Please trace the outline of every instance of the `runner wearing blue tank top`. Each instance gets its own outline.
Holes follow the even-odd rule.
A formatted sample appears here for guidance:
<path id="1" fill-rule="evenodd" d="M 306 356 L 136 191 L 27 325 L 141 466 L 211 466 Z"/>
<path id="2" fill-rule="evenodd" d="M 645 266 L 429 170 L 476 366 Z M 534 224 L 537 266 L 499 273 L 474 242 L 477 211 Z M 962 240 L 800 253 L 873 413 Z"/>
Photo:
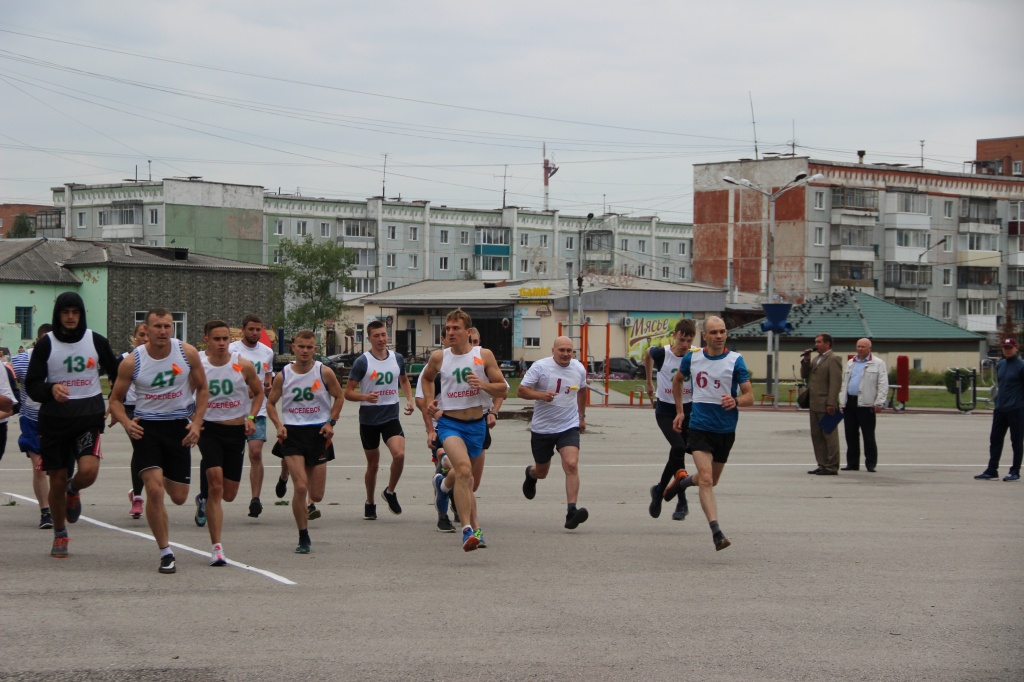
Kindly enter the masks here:
<path id="1" fill-rule="evenodd" d="M 737 408 L 751 406 L 754 398 L 750 382 L 750 376 L 742 356 L 725 348 L 727 333 L 724 321 L 717 316 L 706 318 L 704 325 L 705 346 L 702 351 L 688 354 L 680 364 L 679 370 L 673 378 L 673 387 L 677 409 L 674 428 L 681 432 L 684 416 L 682 402 L 682 387 L 686 379 L 692 379 L 693 403 L 687 439 L 687 452 L 691 453 L 697 471 L 697 475 L 688 475 L 684 469 L 679 470 L 666 488 L 665 499 L 671 499 L 674 493 L 694 485 L 699 485 L 699 499 L 710 526 L 716 551 L 724 549 L 732 543 L 719 528 L 716 502 L 712 488 L 718 483 L 734 442 L 738 416 Z"/>

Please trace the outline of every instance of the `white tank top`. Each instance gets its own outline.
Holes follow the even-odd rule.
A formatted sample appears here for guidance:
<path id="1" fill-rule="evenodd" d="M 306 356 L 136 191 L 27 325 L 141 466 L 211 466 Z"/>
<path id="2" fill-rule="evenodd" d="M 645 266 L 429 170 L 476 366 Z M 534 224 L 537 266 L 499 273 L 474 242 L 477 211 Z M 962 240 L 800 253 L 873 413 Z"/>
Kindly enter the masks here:
<path id="1" fill-rule="evenodd" d="M 481 346 L 473 346 L 469 353 L 458 355 L 453 353 L 451 349 L 444 349 L 441 370 L 441 392 L 439 404 L 442 410 L 457 410 L 480 407 L 482 391 L 469 385 L 467 380 L 470 373 L 476 373 L 482 381 L 489 381 L 484 371 L 485 362 L 481 357 Z"/>
<path id="2" fill-rule="evenodd" d="M 657 396 L 659 400 L 674 406 L 673 383 L 674 375 L 677 371 L 684 356 L 675 356 L 671 351 L 671 344 L 666 344 L 664 348 L 665 354 L 662 366 L 656 375 L 657 383 Z M 683 385 L 683 404 L 692 402 L 692 380 L 686 380 Z"/>
<path id="3" fill-rule="evenodd" d="M 282 370 L 283 379 L 281 405 L 282 419 L 284 426 L 300 426 L 321 425 L 330 420 L 330 414 L 333 400 L 322 378 L 322 364 L 315 360 L 312 369 L 306 373 L 300 374 L 294 371 L 294 362 Z"/>
<path id="4" fill-rule="evenodd" d="M 70 401 L 101 395 L 100 377 L 98 363 L 98 355 L 93 342 L 93 332 L 87 328 L 84 335 L 78 342 L 68 343 L 58 341 L 52 331 L 48 335 L 51 346 L 50 354 L 47 363 L 47 378 L 49 382 L 62 384 L 68 389 Z"/>
<path id="5" fill-rule="evenodd" d="M 226 422 L 248 415 L 252 403 L 242 371 L 239 354 L 232 353 L 228 362 L 221 366 L 213 365 L 207 353 L 203 352 L 200 356 L 206 376 L 209 393 L 207 408 L 204 417 L 204 421 L 219 422 Z"/>
<path id="6" fill-rule="evenodd" d="M 381 406 L 399 403 L 399 379 L 398 375 L 399 369 L 397 360 L 393 352 L 389 351 L 386 359 L 382 360 L 378 359 L 368 350 L 364 355 L 367 362 L 367 370 L 360 382 L 360 392 L 366 394 L 377 392 L 379 397 L 376 403 L 361 401 L 360 406 Z"/>
<path id="7" fill-rule="evenodd" d="M 691 376 L 693 391 L 693 402 L 721 405 L 722 396 L 731 394 L 732 383 L 735 364 L 740 355 L 734 352 L 729 353 L 725 358 L 714 360 L 708 359 L 703 352 L 697 352 L 692 355 L 691 364 Z"/>
<path id="8" fill-rule="evenodd" d="M 156 360 L 150 356 L 145 345 L 139 346 L 133 351 L 135 366 L 133 374 L 133 382 L 136 387 L 136 417 L 147 420 L 170 420 L 187 418 L 195 412 L 195 404 L 190 383 L 190 366 L 184 355 L 182 341 L 171 337 L 169 354 L 164 359 Z"/>
<path id="9" fill-rule="evenodd" d="M 228 348 L 229 352 L 237 352 L 244 358 L 250 361 L 254 366 L 259 381 L 263 384 L 266 373 L 272 373 L 274 354 L 273 350 L 262 343 L 258 342 L 253 348 L 248 347 L 241 339 L 230 344 Z M 266 399 L 259 410 L 258 417 L 266 417 Z"/>
<path id="10" fill-rule="evenodd" d="M 129 384 L 124 401 L 124 404 L 128 406 L 134 406 L 136 401 L 136 391 L 134 382 Z M 123 352 L 120 359 L 124 360 L 129 354 L 128 352 Z"/>

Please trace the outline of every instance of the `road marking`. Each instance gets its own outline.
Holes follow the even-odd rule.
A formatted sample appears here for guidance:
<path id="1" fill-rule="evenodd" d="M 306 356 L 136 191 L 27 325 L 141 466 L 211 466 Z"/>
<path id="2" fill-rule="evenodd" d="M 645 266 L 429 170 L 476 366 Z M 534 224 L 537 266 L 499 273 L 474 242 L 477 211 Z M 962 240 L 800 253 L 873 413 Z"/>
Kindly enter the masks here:
<path id="1" fill-rule="evenodd" d="M 239 562 L 228 559 L 228 565 L 250 571 L 261 575 L 286 585 L 296 585 L 297 583 L 275 573 Z M 79 519 L 100 527 L 121 532 L 151 541 L 155 541 L 154 537 L 145 533 L 119 527 L 82 515 Z M 209 556 L 206 552 L 180 543 L 170 542 L 171 546 L 205 557 Z M 35 499 L 23 496 L 15 493 L 5 492 L 6 495 L 38 505 Z"/>

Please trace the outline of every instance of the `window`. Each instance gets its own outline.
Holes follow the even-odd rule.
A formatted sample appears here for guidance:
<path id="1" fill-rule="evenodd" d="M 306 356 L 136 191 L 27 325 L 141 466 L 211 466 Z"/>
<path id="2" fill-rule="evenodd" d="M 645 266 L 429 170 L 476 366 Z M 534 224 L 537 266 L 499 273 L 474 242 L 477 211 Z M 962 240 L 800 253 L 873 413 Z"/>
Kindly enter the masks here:
<path id="1" fill-rule="evenodd" d="M 396 240 L 397 236 L 397 225 L 387 225 L 387 240 Z"/>
<path id="2" fill-rule="evenodd" d="M 276 248 L 273 253 L 273 263 L 278 264 L 282 263 L 281 250 Z"/>
<path id="3" fill-rule="evenodd" d="M 686 278 L 686 269 L 683 265 L 678 268 L 678 278 L 682 280 Z"/>
<path id="4" fill-rule="evenodd" d="M 99 226 L 125 225 L 132 225 L 136 224 L 135 207 L 121 207 L 109 209 L 99 211 Z M 141 220 L 141 206 L 140 211 L 139 220 Z"/>
<path id="5" fill-rule="evenodd" d="M 998 239 L 999 235 L 993 234 L 968 233 L 959 235 L 960 251 L 998 251 Z"/>
<path id="6" fill-rule="evenodd" d="M 896 239 L 896 246 L 903 247 L 911 247 L 927 249 L 930 245 L 930 235 L 926 232 L 922 230 L 897 230 Z"/>
<path id="7" fill-rule="evenodd" d="M 305 236 L 307 233 L 307 221 L 296 221 L 296 228 L 295 232 L 297 236 Z"/>
<path id="8" fill-rule="evenodd" d="M 387 290 L 393 290 L 395 287 L 395 282 L 393 281 L 388 281 L 387 284 Z"/>
<path id="9" fill-rule="evenodd" d="M 1012 161 L 1012 175 L 1020 175 L 1024 174 L 1024 161 L 1016 160 L 1018 161 Z"/>
<path id="10" fill-rule="evenodd" d="M 173 328 L 173 337 L 187 343 L 186 335 L 187 325 L 187 314 L 184 312 L 172 312 Z M 146 322 L 147 311 L 135 311 L 135 324 L 144 323 Z"/>
<path id="11" fill-rule="evenodd" d="M 540 341 L 541 331 L 541 321 L 539 317 L 522 317 L 522 324 L 523 348 L 540 348 L 541 340 Z"/>
<path id="12" fill-rule="evenodd" d="M 320 236 L 324 238 L 328 238 L 331 236 L 330 223 L 328 222 L 320 222 Z"/>
<path id="13" fill-rule="evenodd" d="M 668 279 L 669 277 L 670 267 L 668 266 L 663 266 L 662 269 L 662 278 L 664 279 Z"/>
<path id="14" fill-rule="evenodd" d="M 575 250 L 575 236 L 567 236 L 565 242 L 565 246 L 566 250 Z"/>
<path id="15" fill-rule="evenodd" d="M 547 274 L 547 261 L 539 261 L 536 266 L 536 270 L 537 274 Z"/>
<path id="16" fill-rule="evenodd" d="M 440 244 L 449 244 L 449 229 L 440 229 Z"/>
<path id="17" fill-rule="evenodd" d="M 824 191 L 814 191 L 814 209 L 824 210 Z"/>
<path id="18" fill-rule="evenodd" d="M 15 307 L 15 324 L 20 325 L 21 329 L 21 340 L 34 338 L 33 332 L 32 317 L 33 308 L 31 306 L 21 307 Z"/>
<path id="19" fill-rule="evenodd" d="M 897 193 L 897 212 L 904 213 L 912 213 L 923 214 L 927 213 L 927 195 L 918 193 Z"/>
<path id="20" fill-rule="evenodd" d="M 377 234 L 371 225 L 370 221 L 356 220 L 346 220 L 344 223 L 344 237 L 373 237 Z"/>
<path id="21" fill-rule="evenodd" d="M 410 269 L 414 269 L 418 268 L 418 254 L 409 254 L 408 260 Z"/>
<path id="22" fill-rule="evenodd" d="M 953 206 L 954 202 L 951 200 L 945 200 L 943 206 L 943 214 L 945 218 L 953 218 Z"/>
<path id="23" fill-rule="evenodd" d="M 274 235 L 283 235 L 284 229 L 284 222 L 280 219 L 276 219 L 274 225 Z"/>
<path id="24" fill-rule="evenodd" d="M 840 208 L 853 208 L 873 210 L 877 210 L 878 206 L 877 200 L 878 194 L 876 190 L 872 190 L 860 188 L 838 187 L 833 187 L 831 191 L 831 205 L 833 209 Z"/>
<path id="25" fill-rule="evenodd" d="M 620 239 L 620 250 L 624 251 L 628 251 L 629 249 L 629 242 L 628 238 L 624 238 Z"/>
<path id="26" fill-rule="evenodd" d="M 409 241 L 418 241 L 418 226 L 409 226 Z"/>
<path id="27" fill-rule="evenodd" d="M 641 253 L 647 253 L 646 246 L 646 240 L 644 239 L 639 239 L 638 242 L 638 251 Z"/>
<path id="28" fill-rule="evenodd" d="M 661 253 L 666 255 L 669 254 L 669 243 L 667 242 L 662 242 L 661 247 L 662 245 Z"/>
<path id="29" fill-rule="evenodd" d="M 347 287 L 343 283 L 339 283 L 341 286 L 341 291 L 352 293 L 374 293 L 375 289 L 375 280 L 372 278 L 354 278 L 350 280 L 351 286 Z"/>
<path id="30" fill-rule="evenodd" d="M 520 273 L 529 273 L 529 261 L 526 259 L 522 259 L 520 262 Z"/>
<path id="31" fill-rule="evenodd" d="M 469 236 L 469 231 L 461 231 L 460 238 L 460 244 L 464 245 L 468 245 L 470 243 Z"/>
<path id="32" fill-rule="evenodd" d="M 469 257 L 461 257 L 460 260 L 460 272 L 467 272 L 469 269 Z M 444 260 L 447 261 L 446 257 Z"/>
<path id="33" fill-rule="evenodd" d="M 443 256 L 439 258 L 439 271 L 447 271 L 449 268 L 449 260 L 447 256 Z M 468 258 L 464 258 L 463 260 L 468 266 Z"/>
<path id="34" fill-rule="evenodd" d="M 481 256 L 481 270 L 488 271 L 507 272 L 509 268 L 509 258 L 506 256 Z"/>
<path id="35" fill-rule="evenodd" d="M 529 233 L 520 233 L 520 238 L 519 242 L 521 246 L 529 246 Z"/>
<path id="36" fill-rule="evenodd" d="M 539 236 L 540 242 L 540 246 L 546 248 L 548 245 L 548 235 L 544 234 L 540 235 Z"/>
<path id="37" fill-rule="evenodd" d="M 824 281 L 823 264 L 821 263 L 814 263 L 813 266 L 814 277 L 814 281 Z"/>
<path id="38" fill-rule="evenodd" d="M 998 301 L 994 299 L 958 299 L 958 315 L 997 315 L 996 309 Z"/>
<path id="39" fill-rule="evenodd" d="M 510 245 L 510 236 L 511 230 L 504 228 L 478 228 L 476 234 L 476 244 L 481 245 Z"/>
<path id="40" fill-rule="evenodd" d="M 953 240 L 951 237 L 947 237 L 943 245 L 943 251 L 947 253 L 952 252 L 953 248 Z"/>
<path id="41" fill-rule="evenodd" d="M 1008 220 L 1015 222 L 1024 220 L 1024 202 L 1009 202 L 1009 215 Z"/>
<path id="42" fill-rule="evenodd" d="M 77 227 L 82 228 L 86 228 L 86 212 L 82 211 L 77 213 Z M 30 337 L 24 337 L 27 338 L 32 338 Z"/>
<path id="43" fill-rule="evenodd" d="M 386 263 L 387 267 L 392 268 L 396 267 L 396 254 L 392 253 L 388 253 L 386 257 Z"/>
<path id="44" fill-rule="evenodd" d="M 435 347 L 441 347 L 441 333 L 444 328 L 444 322 L 437 322 L 431 321 L 431 326 L 432 342 Z"/>
<path id="45" fill-rule="evenodd" d="M 943 268 L 942 273 L 942 282 L 943 286 L 952 286 L 953 282 L 952 275 L 952 268 Z"/>
<path id="46" fill-rule="evenodd" d="M 947 301 L 942 303 L 942 319 L 951 319 L 951 303 Z"/>
<path id="47" fill-rule="evenodd" d="M 814 227 L 814 246 L 824 246 L 824 227 L 820 226 Z"/>
<path id="48" fill-rule="evenodd" d="M 646 265 L 637 265 L 636 268 L 636 277 L 646 277 Z"/>
<path id="49" fill-rule="evenodd" d="M 149 211 L 149 225 L 158 225 L 158 216 L 159 212 L 158 209 L 152 208 Z"/>
<path id="50" fill-rule="evenodd" d="M 678 255 L 685 256 L 687 252 L 687 246 L 686 242 L 679 242 L 678 247 Z"/>

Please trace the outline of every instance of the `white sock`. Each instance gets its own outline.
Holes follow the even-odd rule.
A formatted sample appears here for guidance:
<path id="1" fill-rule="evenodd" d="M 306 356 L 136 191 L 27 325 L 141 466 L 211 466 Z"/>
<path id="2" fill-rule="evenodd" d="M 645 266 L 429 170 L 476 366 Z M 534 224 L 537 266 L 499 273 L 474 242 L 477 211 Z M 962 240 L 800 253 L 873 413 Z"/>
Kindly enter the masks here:
<path id="1" fill-rule="evenodd" d="M 452 490 L 446 486 L 444 481 L 443 479 L 439 486 L 440 491 L 445 494 L 449 493 Z"/>
<path id="2" fill-rule="evenodd" d="M 468 529 L 472 534 L 473 530 L 471 526 L 471 525 L 466 525 L 463 530 L 464 532 Z"/>
<path id="3" fill-rule="evenodd" d="M 173 551 L 169 545 L 168 546 L 160 549 L 160 555 L 161 557 L 169 555 L 173 555 Z"/>

